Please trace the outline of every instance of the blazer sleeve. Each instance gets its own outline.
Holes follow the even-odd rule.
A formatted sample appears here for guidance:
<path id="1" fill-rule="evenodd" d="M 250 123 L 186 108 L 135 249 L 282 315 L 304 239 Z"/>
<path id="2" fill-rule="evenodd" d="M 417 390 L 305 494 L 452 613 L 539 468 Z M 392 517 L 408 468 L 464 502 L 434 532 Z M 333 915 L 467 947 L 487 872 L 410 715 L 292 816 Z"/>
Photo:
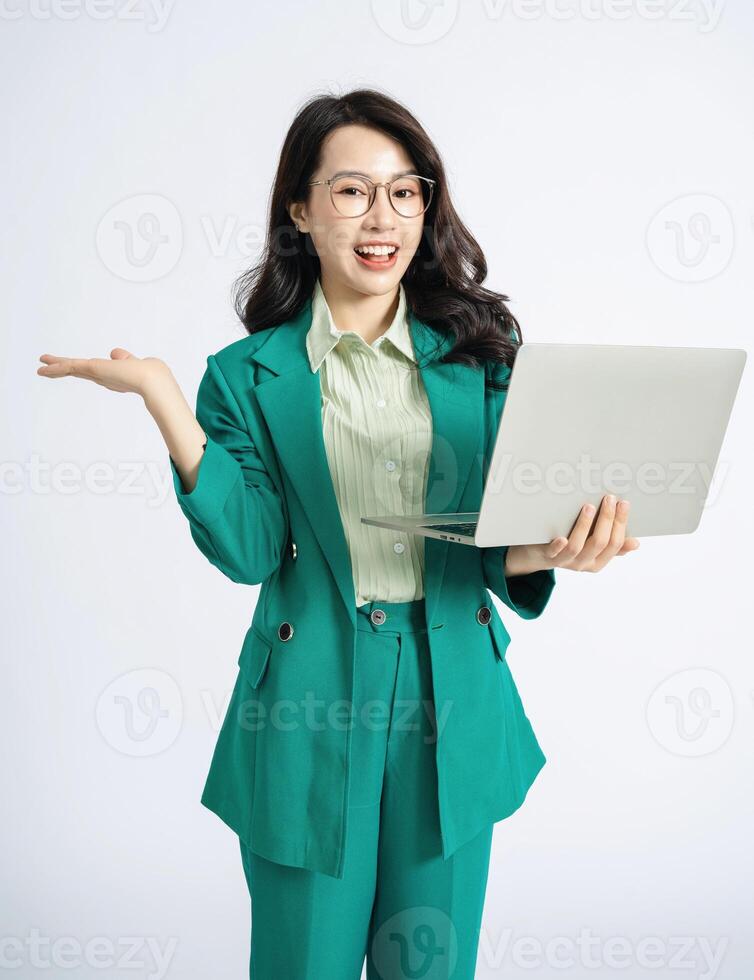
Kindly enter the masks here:
<path id="1" fill-rule="evenodd" d="M 508 545 L 481 549 L 485 584 L 503 603 L 524 619 L 535 619 L 541 615 L 548 603 L 556 582 L 554 569 L 541 570 L 528 574 L 505 577 L 504 567 Z M 485 440 L 484 475 L 486 479 L 505 402 L 506 392 L 487 387 L 485 397 Z M 494 378 L 496 382 L 507 381 L 511 372 L 509 367 L 488 361 L 487 378 Z"/>
<path id="2" fill-rule="evenodd" d="M 284 503 L 257 451 L 236 400 L 214 356 L 208 355 L 206 369 L 197 391 L 196 416 L 207 437 L 194 488 L 190 493 L 185 490 L 173 460 L 169 458 L 177 501 L 188 521 L 192 538 L 205 557 L 225 575 L 237 584 L 261 584 L 281 564 L 288 533 L 288 522 Z"/>
<path id="3" fill-rule="evenodd" d="M 548 603 L 555 584 L 555 573 L 553 569 L 540 570 L 529 574 L 506 577 L 503 572 L 508 546 L 484 548 L 482 557 L 486 586 L 523 619 L 535 619 L 541 615 Z"/>

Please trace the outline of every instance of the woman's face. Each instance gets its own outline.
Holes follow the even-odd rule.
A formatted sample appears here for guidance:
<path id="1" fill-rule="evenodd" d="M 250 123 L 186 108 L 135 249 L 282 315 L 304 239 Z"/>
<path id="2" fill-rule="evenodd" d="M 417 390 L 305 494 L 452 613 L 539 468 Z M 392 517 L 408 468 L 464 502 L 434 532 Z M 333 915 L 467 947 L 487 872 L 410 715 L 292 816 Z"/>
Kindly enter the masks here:
<path id="1" fill-rule="evenodd" d="M 420 243 L 425 215 L 405 217 L 392 208 L 385 187 L 378 188 L 372 206 L 367 213 L 359 216 L 345 216 L 333 206 L 328 184 L 309 187 L 309 202 L 292 204 L 288 212 L 302 231 L 309 234 L 319 257 L 323 282 L 369 295 L 382 295 L 396 290 Z M 379 183 L 393 179 L 396 174 L 416 172 L 414 163 L 400 143 L 379 131 L 361 125 L 353 124 L 340 127 L 329 134 L 322 146 L 321 161 L 310 180 L 325 180 L 340 172 L 359 173 Z M 368 255 L 360 258 L 355 248 L 373 241 L 395 246 L 397 250 L 391 255 Z M 359 197 L 352 187 L 345 187 L 344 194 L 353 205 L 354 197 Z"/>

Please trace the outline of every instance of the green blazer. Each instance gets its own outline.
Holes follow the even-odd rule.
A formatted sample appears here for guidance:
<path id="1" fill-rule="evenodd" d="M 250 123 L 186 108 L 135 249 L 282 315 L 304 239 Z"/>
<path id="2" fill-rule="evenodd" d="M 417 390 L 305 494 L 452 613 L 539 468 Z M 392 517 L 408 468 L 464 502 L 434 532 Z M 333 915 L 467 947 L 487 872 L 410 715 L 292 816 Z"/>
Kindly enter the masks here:
<path id="1" fill-rule="evenodd" d="M 238 659 L 239 672 L 217 741 L 201 802 L 219 816 L 253 851 L 270 860 L 342 877 L 348 814 L 351 731 L 342 708 L 351 702 L 356 625 L 355 596 L 350 558 L 330 474 L 322 432 L 319 374 L 311 371 L 304 344 L 311 317 L 311 299 L 294 318 L 274 328 L 239 339 L 210 356 L 197 393 L 196 415 L 208 438 L 194 490 L 187 494 L 170 457 L 176 496 L 196 544 L 209 561 L 234 582 L 262 586 Z M 552 569 L 506 579 L 503 573 L 506 546 L 482 549 L 426 538 L 425 602 L 438 729 L 436 751 L 443 858 L 490 824 L 516 811 L 546 760 L 525 713 L 505 657 L 510 638 L 490 594 L 525 620 L 540 616 L 556 583 Z M 511 369 L 491 362 L 484 369 L 439 362 L 451 339 L 409 314 L 411 335 L 434 421 L 425 511 L 432 513 L 477 511 L 506 394 L 485 386 L 489 378 L 506 379 Z M 311 713 L 312 698 L 331 708 L 328 713 Z"/>

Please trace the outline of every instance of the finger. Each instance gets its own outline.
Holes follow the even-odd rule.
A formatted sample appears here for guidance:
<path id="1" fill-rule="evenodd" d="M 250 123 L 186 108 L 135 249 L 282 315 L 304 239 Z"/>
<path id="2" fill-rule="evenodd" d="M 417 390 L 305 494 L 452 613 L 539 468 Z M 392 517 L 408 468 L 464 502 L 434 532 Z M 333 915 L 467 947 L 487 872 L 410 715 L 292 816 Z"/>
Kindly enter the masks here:
<path id="1" fill-rule="evenodd" d="M 562 564 L 566 564 L 571 568 L 575 567 L 574 562 L 578 559 L 590 529 L 594 515 L 593 505 L 585 504 L 582 508 L 572 528 L 567 540 L 567 544 L 562 550 L 559 555 Z"/>
<path id="2" fill-rule="evenodd" d="M 604 553 L 598 557 L 597 561 L 602 563 L 599 568 L 604 567 L 604 564 L 613 557 L 621 557 L 638 549 L 640 545 L 639 539 L 635 538 L 626 538 L 618 551 L 608 557 L 604 562 L 602 561 Z M 598 568 L 594 570 L 600 570 Z"/>
<path id="3" fill-rule="evenodd" d="M 630 502 L 626 500 L 619 500 L 613 507 L 613 518 L 608 541 L 604 548 L 594 555 L 595 561 L 600 562 L 600 568 L 604 566 L 611 558 L 621 552 L 624 542 Z"/>
<path id="4" fill-rule="evenodd" d="M 48 354 L 42 354 L 38 359 L 44 363 L 44 369 L 51 368 L 59 365 L 61 361 L 66 359 L 56 355 Z"/>
<path id="5" fill-rule="evenodd" d="M 560 536 L 552 540 L 545 548 L 545 555 L 548 560 L 556 558 L 568 544 L 568 537 Z"/>
<path id="6" fill-rule="evenodd" d="M 104 366 L 106 362 L 102 359 L 71 358 L 59 357 L 52 355 L 43 355 L 40 359 L 46 359 L 50 361 L 49 365 L 38 369 L 38 374 L 54 378 L 72 376 L 97 381 L 101 375 Z"/>
<path id="7" fill-rule="evenodd" d="M 115 348 L 111 351 L 110 355 L 112 359 L 119 359 L 117 360 L 132 358 L 135 356 L 128 351 L 122 348 Z"/>
<path id="8" fill-rule="evenodd" d="M 617 519 L 617 501 L 615 495 L 606 493 L 601 500 L 599 513 L 592 532 L 587 539 L 581 553 L 578 557 L 580 561 L 590 564 L 597 560 L 604 552 L 608 552 L 606 558 L 610 557 L 610 549 L 614 548 L 616 553 L 622 543 L 623 537 L 620 524 Z"/>
<path id="9" fill-rule="evenodd" d="M 68 361 L 71 359 L 48 354 L 40 355 L 40 360 L 46 363 L 37 369 L 37 373 L 44 376 L 53 377 L 64 377 L 68 372 Z"/>
<path id="10" fill-rule="evenodd" d="M 625 535 L 630 508 L 630 501 L 623 499 L 619 501 L 615 510 L 615 517 L 608 550 L 610 550 L 611 556 L 621 553 L 627 553 L 623 550 L 626 538 Z"/>
<path id="11" fill-rule="evenodd" d="M 618 554 L 620 556 L 624 555 L 636 550 L 640 547 L 640 542 L 638 538 L 630 537 L 625 539 L 623 544 Z"/>

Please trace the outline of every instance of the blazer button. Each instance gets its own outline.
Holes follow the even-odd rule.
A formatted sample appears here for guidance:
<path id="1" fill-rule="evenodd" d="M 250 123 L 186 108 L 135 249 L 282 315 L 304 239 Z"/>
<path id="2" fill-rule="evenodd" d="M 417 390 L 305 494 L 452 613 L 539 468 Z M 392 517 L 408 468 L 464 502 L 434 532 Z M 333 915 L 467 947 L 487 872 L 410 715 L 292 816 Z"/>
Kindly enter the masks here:
<path id="1" fill-rule="evenodd" d="M 289 641 L 293 635 L 294 631 L 293 626 L 287 622 L 282 622 L 278 628 L 278 636 L 281 641 Z"/>
<path id="2" fill-rule="evenodd" d="M 290 553 L 292 560 L 296 561 L 297 555 L 297 547 L 295 542 L 291 541 L 290 549 Z"/>
<path id="3" fill-rule="evenodd" d="M 491 619 L 491 609 L 483 604 L 477 611 L 476 616 L 477 620 L 480 624 L 485 626 L 488 625 Z"/>

